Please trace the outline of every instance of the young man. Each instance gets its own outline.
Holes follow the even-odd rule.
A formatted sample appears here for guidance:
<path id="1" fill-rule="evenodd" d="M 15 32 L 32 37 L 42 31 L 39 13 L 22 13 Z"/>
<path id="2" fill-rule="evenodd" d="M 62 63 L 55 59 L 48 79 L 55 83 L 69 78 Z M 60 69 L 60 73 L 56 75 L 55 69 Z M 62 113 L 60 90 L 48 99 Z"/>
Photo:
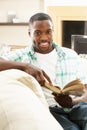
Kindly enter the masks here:
<path id="1" fill-rule="evenodd" d="M 24 71 L 36 78 L 36 80 L 42 85 L 40 86 L 44 86 L 45 82 L 46 81 L 47 81 L 51 84 L 55 84 L 58 86 L 64 87 L 67 83 L 75 79 L 80 78 L 86 87 L 87 80 L 85 78 L 82 74 L 80 66 L 80 62 L 79 57 L 74 51 L 67 48 L 61 47 L 53 41 L 53 24 L 52 20 L 50 16 L 44 13 L 37 13 L 30 18 L 29 23 L 29 37 L 30 35 L 32 41 L 32 45 L 24 49 L 16 51 L 6 55 L 3 55 L 0 60 L 0 70 L 13 69 L 19 69 Z M 66 102 L 65 106 L 61 107 L 59 104 L 61 95 L 55 94 L 54 92 L 53 96 L 51 91 L 43 87 L 42 88 L 44 93 L 46 97 L 51 112 L 57 120 L 63 126 L 64 130 L 87 130 L 87 92 L 85 92 L 82 96 L 78 96 L 74 98 L 72 98 L 65 94 Z"/>

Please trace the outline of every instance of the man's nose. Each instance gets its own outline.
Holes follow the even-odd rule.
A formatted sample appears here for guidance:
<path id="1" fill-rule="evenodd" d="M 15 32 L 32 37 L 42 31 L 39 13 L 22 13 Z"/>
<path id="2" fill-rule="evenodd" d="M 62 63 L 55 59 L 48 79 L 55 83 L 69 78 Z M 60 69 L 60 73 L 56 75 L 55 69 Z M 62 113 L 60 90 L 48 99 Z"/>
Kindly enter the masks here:
<path id="1" fill-rule="evenodd" d="M 42 33 L 41 38 L 43 40 L 47 40 L 48 39 L 48 35 L 46 33 Z"/>

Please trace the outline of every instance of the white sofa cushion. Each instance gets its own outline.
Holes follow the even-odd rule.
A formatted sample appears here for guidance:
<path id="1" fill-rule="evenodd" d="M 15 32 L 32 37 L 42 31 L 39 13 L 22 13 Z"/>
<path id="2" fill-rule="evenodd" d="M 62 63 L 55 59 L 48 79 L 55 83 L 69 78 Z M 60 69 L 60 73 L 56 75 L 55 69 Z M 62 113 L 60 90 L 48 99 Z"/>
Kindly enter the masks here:
<path id="1" fill-rule="evenodd" d="M 18 70 L 6 70 L 8 71 L 4 71 L 0 72 L 0 130 L 63 130 L 61 126 L 59 124 L 50 113 L 48 108 L 46 104 L 46 102 L 44 102 L 44 97 L 41 90 L 39 85 L 35 79 L 23 72 Z M 23 82 L 17 80 L 20 79 L 22 77 L 23 79 L 24 75 L 26 78 L 27 76 L 29 81 L 31 79 L 33 85 L 37 85 L 34 87 L 38 87 L 38 88 L 34 93 L 34 89 L 31 89 L 31 85 L 27 87 Z M 39 94 L 37 94 L 37 91 L 38 91 Z M 35 93 L 36 91 L 36 95 Z M 43 97 L 43 101 L 42 99 Z"/>
<path id="2" fill-rule="evenodd" d="M 33 78 L 35 77 L 32 77 L 32 76 L 28 74 L 23 71 L 15 69 L 8 69 L 10 70 L 1 71 L 0 74 L 0 82 L 1 80 L 0 84 L 6 84 L 6 85 L 11 83 L 12 81 L 12 83 L 15 82 L 18 84 L 19 83 L 23 83 L 23 84 L 27 86 L 25 87 L 29 87 L 32 91 L 35 91 L 33 92 L 37 95 L 35 96 L 38 96 L 42 103 L 43 102 L 47 107 L 47 101 L 46 103 L 45 97 L 42 91 L 41 87 L 38 82 Z"/>

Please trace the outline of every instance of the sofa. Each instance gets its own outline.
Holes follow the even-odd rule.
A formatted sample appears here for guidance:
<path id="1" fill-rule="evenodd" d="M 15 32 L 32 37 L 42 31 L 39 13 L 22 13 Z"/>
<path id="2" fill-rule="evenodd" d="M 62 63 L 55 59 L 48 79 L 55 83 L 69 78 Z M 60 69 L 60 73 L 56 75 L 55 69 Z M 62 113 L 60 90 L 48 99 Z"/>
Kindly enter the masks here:
<path id="1" fill-rule="evenodd" d="M 58 122 L 54 118 L 49 111 L 47 103 L 44 96 L 41 88 L 38 82 L 30 75 L 22 71 L 14 69 L 8 69 L 10 70 L 1 71 L 0 74 L 0 130 L 63 130 L 63 129 Z"/>

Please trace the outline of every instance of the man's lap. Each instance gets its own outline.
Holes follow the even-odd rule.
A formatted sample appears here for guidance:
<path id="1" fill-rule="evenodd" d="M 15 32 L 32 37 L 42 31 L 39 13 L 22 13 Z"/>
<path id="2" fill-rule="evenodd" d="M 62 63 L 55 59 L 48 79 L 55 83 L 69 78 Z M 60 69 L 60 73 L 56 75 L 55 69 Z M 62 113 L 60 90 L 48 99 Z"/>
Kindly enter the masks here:
<path id="1" fill-rule="evenodd" d="M 73 127 L 76 127 L 74 129 L 72 127 L 71 129 L 72 130 L 75 130 L 75 129 L 76 128 L 76 130 L 84 129 L 86 127 L 87 117 L 87 103 L 83 103 L 83 102 L 78 104 L 74 106 L 73 106 L 69 112 L 66 112 L 62 109 L 64 108 L 60 108 L 56 106 L 54 107 L 50 107 L 50 109 L 49 107 L 50 111 L 57 120 L 58 121 L 59 121 L 61 125 L 66 129 L 63 130 L 68 130 L 68 127 L 70 130 L 69 125 L 70 127 L 74 126 Z"/>

